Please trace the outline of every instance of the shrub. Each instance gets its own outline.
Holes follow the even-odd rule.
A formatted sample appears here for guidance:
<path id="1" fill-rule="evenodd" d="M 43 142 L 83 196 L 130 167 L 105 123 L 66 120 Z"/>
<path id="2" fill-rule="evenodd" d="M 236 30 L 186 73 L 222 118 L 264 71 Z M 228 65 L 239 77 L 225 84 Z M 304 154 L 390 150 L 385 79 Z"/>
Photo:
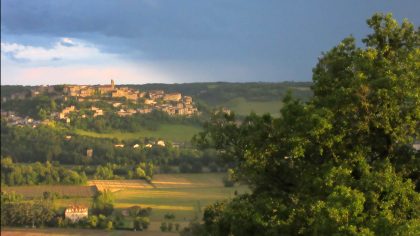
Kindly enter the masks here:
<path id="1" fill-rule="evenodd" d="M 160 228 L 162 232 L 166 232 L 168 229 L 167 223 L 166 222 L 162 222 Z"/>

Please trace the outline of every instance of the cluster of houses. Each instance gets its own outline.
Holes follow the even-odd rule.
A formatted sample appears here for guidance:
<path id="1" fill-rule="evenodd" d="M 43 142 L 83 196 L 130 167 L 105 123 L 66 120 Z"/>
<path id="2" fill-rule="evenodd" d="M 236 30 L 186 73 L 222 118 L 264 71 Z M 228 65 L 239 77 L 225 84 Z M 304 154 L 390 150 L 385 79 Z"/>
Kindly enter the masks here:
<path id="1" fill-rule="evenodd" d="M 29 117 L 21 117 L 17 115 L 16 114 L 15 112 L 11 111 L 1 111 L 1 118 L 5 120 L 8 124 L 12 125 L 21 126 L 30 126 L 34 128 L 41 124 L 42 122 Z"/>
<path id="2" fill-rule="evenodd" d="M 144 148 L 153 148 L 151 147 L 156 146 L 165 147 L 166 146 L 165 142 L 162 140 L 158 140 L 155 142 L 150 142 L 144 145 Z M 87 148 L 86 151 L 86 156 L 87 158 L 91 158 L 93 155 L 93 149 L 91 148 Z M 117 143 L 119 144 L 114 144 L 114 148 L 122 148 L 126 147 L 126 145 L 122 143 Z M 137 143 L 130 146 L 134 149 L 138 149 L 142 146 L 141 145 Z M 174 143 L 172 146 L 176 148 L 179 148 L 179 144 L 178 143 Z M 65 135 L 65 140 L 69 141 L 72 137 L 68 135 L 66 137 Z"/>
<path id="3" fill-rule="evenodd" d="M 82 98 L 91 97 L 96 95 L 101 96 L 109 96 L 113 98 L 126 98 L 127 100 L 131 100 L 136 101 L 140 98 L 144 97 L 146 93 L 145 92 L 141 92 L 131 89 L 127 87 L 116 87 L 114 81 L 115 80 L 111 80 L 111 85 L 99 85 L 95 86 L 81 85 L 66 85 L 63 91 L 65 95 L 72 97 L 77 97 Z"/>
<path id="4" fill-rule="evenodd" d="M 148 143 L 143 146 L 146 148 L 151 148 L 155 145 L 163 147 L 165 147 L 166 144 L 165 143 L 163 140 L 159 140 L 154 143 Z M 114 147 L 119 148 L 124 148 L 125 146 L 125 144 L 115 144 Z M 135 149 L 140 148 L 140 144 L 135 144 L 131 147 Z"/>
<path id="5" fill-rule="evenodd" d="M 144 92 L 124 87 L 116 86 L 114 80 L 111 80 L 111 84 L 107 85 L 64 85 L 61 90 L 53 86 L 38 86 L 25 92 L 17 92 L 8 97 L 2 97 L 3 101 L 12 100 L 23 100 L 31 97 L 35 97 L 42 94 L 48 94 L 49 97 L 56 98 L 62 98 L 65 102 L 71 97 L 76 98 L 79 102 L 86 101 L 95 102 L 100 101 L 104 101 L 110 104 L 118 110 L 114 111 L 117 115 L 122 117 L 137 114 L 145 114 L 150 113 L 154 110 L 158 110 L 166 113 L 172 115 L 190 116 L 200 114 L 191 96 L 183 96 L 180 92 L 166 93 L 162 90 L 153 90 Z M 65 107 L 62 111 L 53 114 L 53 116 L 60 120 L 64 120 L 70 123 L 69 114 L 77 110 L 74 106 Z M 100 116 L 105 113 L 102 109 L 95 107 L 90 107 L 93 112 L 93 117 Z M 135 105 L 130 108 L 122 104 L 120 98 L 124 98 Z"/>
<path id="6" fill-rule="evenodd" d="M 165 147 L 166 146 L 165 142 L 162 140 L 157 140 L 157 141 L 152 143 L 150 142 L 144 145 L 144 148 L 153 148 L 151 147 L 156 146 Z M 86 148 L 86 157 L 92 157 L 93 155 L 93 150 L 92 148 L 88 148 L 87 150 Z M 117 143 L 119 144 L 114 144 L 114 147 L 117 148 L 122 148 L 126 147 L 126 145 L 122 143 Z M 133 149 L 137 149 L 141 147 L 141 145 L 137 143 L 133 145 L 132 146 Z M 72 137 L 68 135 L 64 137 L 67 141 L 71 140 Z M 179 148 L 179 144 L 175 144 L 172 146 Z"/>
<path id="7" fill-rule="evenodd" d="M 176 115 L 191 116 L 199 113 L 190 96 L 184 96 L 180 93 L 166 93 L 162 90 L 153 90 L 146 92 L 142 92 L 125 87 L 116 87 L 113 79 L 111 81 L 111 85 L 105 85 L 92 86 L 82 85 L 66 85 L 63 90 L 66 101 L 67 97 L 76 97 L 80 101 L 97 101 L 99 100 L 91 97 L 104 97 L 117 99 L 124 98 L 140 106 L 136 109 L 124 107 L 120 101 L 107 101 L 115 108 L 120 108 L 116 113 L 117 115 L 122 117 L 137 114 L 146 114 L 151 112 L 154 110 L 159 110 L 165 112 L 170 115 Z M 64 109 L 60 114 L 59 119 L 67 119 L 68 109 L 73 109 L 70 107 Z M 93 117 L 103 115 L 103 111 L 98 108 L 91 108 L 95 112 Z"/>
<path id="8" fill-rule="evenodd" d="M 69 114 L 72 112 L 77 112 L 77 108 L 76 110 L 75 106 L 69 106 L 65 108 L 60 112 L 59 112 L 57 116 L 59 120 L 65 120 L 67 124 L 68 123 L 70 122 Z M 97 107 L 93 106 L 91 106 L 90 111 L 93 112 L 93 117 L 101 116 L 104 115 L 104 111 L 101 109 Z M 84 115 L 83 113 L 82 118 L 86 118 L 87 117 L 85 113 Z M 54 113 L 53 115 L 55 115 Z"/>

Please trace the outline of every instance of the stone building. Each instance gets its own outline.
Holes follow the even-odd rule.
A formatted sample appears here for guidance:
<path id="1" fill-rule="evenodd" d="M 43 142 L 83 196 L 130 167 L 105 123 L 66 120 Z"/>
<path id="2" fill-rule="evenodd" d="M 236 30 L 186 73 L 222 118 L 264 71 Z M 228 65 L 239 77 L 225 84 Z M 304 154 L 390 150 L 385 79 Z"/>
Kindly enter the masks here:
<path id="1" fill-rule="evenodd" d="M 184 103 L 187 104 L 192 104 L 192 97 L 190 96 L 184 96 Z"/>
<path id="2" fill-rule="evenodd" d="M 181 93 L 167 93 L 169 94 L 165 94 L 163 98 L 164 101 L 172 101 L 176 102 L 180 101 L 182 97 Z"/>
<path id="3" fill-rule="evenodd" d="M 87 218 L 88 216 L 88 209 L 87 207 L 77 206 L 71 206 L 65 210 L 65 218 L 71 220 L 69 221 L 76 222 L 80 220 L 80 219 Z"/>
<path id="4" fill-rule="evenodd" d="M 90 158 L 93 156 L 93 150 L 94 149 L 90 148 L 86 150 L 86 155 L 89 159 Z"/>
<path id="5" fill-rule="evenodd" d="M 82 97 L 89 97 L 94 95 L 95 90 L 93 88 L 88 87 L 81 89 L 79 92 L 79 96 Z"/>
<path id="6" fill-rule="evenodd" d="M 71 112 L 75 111 L 75 106 L 70 106 L 65 108 L 62 110 L 63 111 L 59 113 L 59 119 L 66 119 L 68 114 Z"/>
<path id="7" fill-rule="evenodd" d="M 154 99 L 158 99 L 163 97 L 164 95 L 164 91 L 162 90 L 150 90 L 148 94 L 149 98 L 153 100 Z"/>

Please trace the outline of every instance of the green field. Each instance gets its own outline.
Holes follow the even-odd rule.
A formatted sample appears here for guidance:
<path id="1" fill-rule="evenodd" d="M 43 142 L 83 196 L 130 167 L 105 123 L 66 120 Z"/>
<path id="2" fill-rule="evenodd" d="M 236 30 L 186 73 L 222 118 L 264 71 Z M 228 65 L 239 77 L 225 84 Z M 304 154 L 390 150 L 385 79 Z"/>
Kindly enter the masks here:
<path id="1" fill-rule="evenodd" d="M 242 97 L 238 97 L 230 100 L 224 105 L 233 111 L 238 115 L 243 116 L 249 115 L 251 112 L 255 112 L 259 115 L 261 115 L 265 113 L 269 113 L 274 116 L 278 116 L 280 115 L 279 111 L 282 106 L 282 102 L 280 100 L 276 101 L 249 101 Z"/>
<path id="2" fill-rule="evenodd" d="M 182 142 L 186 142 L 190 141 L 193 135 L 201 131 L 200 127 L 190 125 L 174 124 L 161 124 L 158 129 L 154 131 L 150 130 L 146 130 L 137 132 L 125 132 L 115 131 L 111 133 L 98 133 L 93 131 L 89 131 L 78 129 L 74 130 L 77 134 L 91 137 L 100 138 L 116 138 L 121 140 L 125 140 L 143 138 L 149 137 L 160 138 L 166 140 Z"/>

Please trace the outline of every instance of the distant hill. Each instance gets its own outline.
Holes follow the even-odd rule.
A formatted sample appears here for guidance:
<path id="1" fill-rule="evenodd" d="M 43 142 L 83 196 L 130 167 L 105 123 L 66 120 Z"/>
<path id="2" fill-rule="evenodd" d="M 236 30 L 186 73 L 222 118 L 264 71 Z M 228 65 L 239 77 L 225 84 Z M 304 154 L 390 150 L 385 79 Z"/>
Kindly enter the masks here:
<path id="1" fill-rule="evenodd" d="M 277 116 L 282 105 L 281 101 L 289 89 L 294 96 L 303 100 L 308 100 L 312 95 L 312 91 L 310 90 L 311 82 L 288 82 L 270 83 L 262 82 L 240 83 L 216 82 L 209 83 L 195 83 L 169 84 L 119 85 L 117 86 L 125 86 L 143 91 L 154 90 L 163 90 L 167 92 L 180 92 L 184 95 L 188 95 L 192 96 L 195 102 L 198 103 L 198 108 L 202 111 L 209 112 L 218 107 L 226 107 L 234 111 L 237 115 L 242 116 L 248 115 L 252 110 L 258 114 L 269 113 Z M 30 92 L 31 86 L 1 86 L 1 97 L 8 96 L 14 93 L 21 92 Z"/>
<path id="2" fill-rule="evenodd" d="M 252 110 L 258 114 L 267 113 L 278 114 L 281 107 L 281 101 L 288 90 L 292 91 L 294 96 L 303 100 L 309 99 L 312 95 L 312 91 L 310 90 L 311 82 L 291 82 L 269 83 L 262 82 L 242 83 L 212 82 L 214 83 L 196 83 L 174 84 L 156 84 L 134 85 L 123 85 L 141 90 L 164 90 L 170 92 L 180 92 L 184 94 L 192 96 L 194 100 L 199 102 L 202 108 L 209 110 L 216 107 L 225 107 L 229 108 L 241 116 L 248 115 Z"/>
<path id="3" fill-rule="evenodd" d="M 17 93 L 25 92 L 29 93 L 31 88 L 31 86 L 12 85 L 11 85 L 2 85 L 1 88 L 1 97 L 10 97 L 12 94 Z"/>

